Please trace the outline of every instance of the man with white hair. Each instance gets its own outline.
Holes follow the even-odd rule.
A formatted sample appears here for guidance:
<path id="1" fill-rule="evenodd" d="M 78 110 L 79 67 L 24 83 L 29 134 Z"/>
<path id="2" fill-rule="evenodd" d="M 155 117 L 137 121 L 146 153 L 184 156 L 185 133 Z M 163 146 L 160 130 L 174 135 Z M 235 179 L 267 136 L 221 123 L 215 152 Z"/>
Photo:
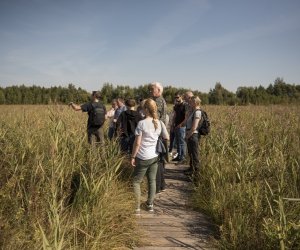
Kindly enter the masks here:
<path id="1" fill-rule="evenodd" d="M 156 103 L 157 107 L 158 119 L 161 120 L 166 126 L 167 107 L 166 102 L 162 95 L 163 91 L 163 87 L 161 83 L 158 82 L 154 82 L 150 84 L 149 89 L 150 94 L 152 98 Z M 162 192 L 166 190 L 166 184 L 164 175 L 165 169 L 164 155 L 159 157 L 158 166 L 156 180 L 156 192 L 158 193 Z M 166 140 L 163 140 L 166 149 L 168 147 L 167 143 L 168 144 Z M 165 155 L 168 157 L 170 155 L 169 154 Z M 167 157 L 167 161 L 170 161 L 169 160 Z"/>
<path id="2" fill-rule="evenodd" d="M 155 101 L 157 105 L 158 115 L 159 120 L 161 120 L 166 126 L 167 107 L 166 102 L 162 95 L 163 91 L 163 87 L 161 83 L 157 82 L 150 83 L 149 90 L 153 100 Z"/>

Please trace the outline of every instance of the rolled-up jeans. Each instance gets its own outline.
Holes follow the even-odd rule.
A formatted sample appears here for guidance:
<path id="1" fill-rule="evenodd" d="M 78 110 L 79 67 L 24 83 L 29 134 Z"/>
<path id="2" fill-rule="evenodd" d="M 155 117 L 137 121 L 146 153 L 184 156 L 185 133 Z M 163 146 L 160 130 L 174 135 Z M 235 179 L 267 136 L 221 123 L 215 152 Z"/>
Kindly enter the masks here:
<path id="1" fill-rule="evenodd" d="M 158 165 L 158 157 L 157 157 L 147 160 L 142 160 L 138 158 L 136 158 L 136 165 L 134 169 L 133 178 L 133 186 L 137 204 L 137 208 L 140 208 L 140 202 L 141 192 L 140 185 L 145 175 L 147 176 L 148 186 L 148 196 L 147 203 L 149 204 L 153 204 L 154 199 L 156 191 L 156 177 Z"/>

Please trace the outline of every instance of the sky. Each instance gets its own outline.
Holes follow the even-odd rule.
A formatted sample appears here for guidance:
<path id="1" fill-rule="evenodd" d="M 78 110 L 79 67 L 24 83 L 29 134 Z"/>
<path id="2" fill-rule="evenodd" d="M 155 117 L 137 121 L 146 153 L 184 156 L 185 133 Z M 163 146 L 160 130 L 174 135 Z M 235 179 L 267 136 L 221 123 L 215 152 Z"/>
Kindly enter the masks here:
<path id="1" fill-rule="evenodd" d="M 266 87 L 278 77 L 283 78 L 286 83 L 300 84 L 300 0 L 116 0 L 0 0 L 0 86 L 4 87 L 13 85 L 66 86 L 70 83 L 89 91 L 101 89 L 102 85 L 107 82 L 118 85 L 138 86 L 159 80 L 164 86 L 182 87 L 207 92 L 215 87 L 216 82 L 220 82 L 224 88 L 234 92 L 241 86 L 262 86 Z"/>

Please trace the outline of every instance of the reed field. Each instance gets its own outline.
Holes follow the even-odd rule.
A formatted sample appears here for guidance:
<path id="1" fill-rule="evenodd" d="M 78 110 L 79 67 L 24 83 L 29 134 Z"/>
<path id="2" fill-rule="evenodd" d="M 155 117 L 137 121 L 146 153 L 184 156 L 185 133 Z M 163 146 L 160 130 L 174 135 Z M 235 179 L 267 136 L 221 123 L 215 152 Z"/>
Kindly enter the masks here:
<path id="1" fill-rule="evenodd" d="M 229 107 L 209 106 L 205 108 L 210 117 L 212 129 L 210 135 L 201 138 L 201 167 L 199 180 L 195 184 L 195 193 L 192 201 L 197 208 L 206 212 L 219 227 L 218 244 L 220 249 L 300 249 L 300 117 L 300 106 L 265 106 Z"/>
<path id="2" fill-rule="evenodd" d="M 120 249 L 126 247 L 130 248 L 136 244 L 137 240 L 136 226 L 133 218 L 133 199 L 130 184 L 129 172 L 125 167 L 116 142 L 108 143 L 101 147 L 87 145 L 86 128 L 87 115 L 70 109 L 66 106 L 0 106 L 0 242 L 0 249 Z"/>
<path id="3" fill-rule="evenodd" d="M 130 169 L 121 154 L 115 141 L 106 143 L 103 147 L 87 145 L 86 130 L 87 115 L 70 109 L 66 106 L 0 106 L 0 249 L 121 249 L 125 247 L 131 248 L 137 244 L 139 236 L 136 228 L 133 205 L 134 201 L 130 181 Z M 201 138 L 201 164 L 200 177 L 195 183 L 195 190 L 192 201 L 196 208 L 208 214 L 219 228 L 216 241 L 220 249 L 300 249 L 300 108 L 296 106 L 251 106 L 241 107 L 219 106 L 204 107 L 210 117 L 212 129 L 208 136 Z"/>

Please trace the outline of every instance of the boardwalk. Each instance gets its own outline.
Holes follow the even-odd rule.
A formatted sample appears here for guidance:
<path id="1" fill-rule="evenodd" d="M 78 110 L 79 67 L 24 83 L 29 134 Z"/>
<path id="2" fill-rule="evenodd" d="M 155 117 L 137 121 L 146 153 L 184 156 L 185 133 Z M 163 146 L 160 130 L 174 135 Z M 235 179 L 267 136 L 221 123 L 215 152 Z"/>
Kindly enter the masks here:
<path id="1" fill-rule="evenodd" d="M 167 170 L 166 176 L 167 188 L 165 192 L 161 193 L 156 196 L 154 211 L 152 214 L 146 211 L 142 211 L 141 215 L 136 217 L 140 228 L 144 234 L 142 241 L 142 246 L 134 248 L 136 250 L 154 250 L 205 249 L 213 249 L 208 239 L 212 236 L 211 225 L 208 221 L 206 216 L 198 212 L 192 210 L 188 204 L 188 197 L 191 192 L 191 184 L 183 173 L 183 170 L 187 168 L 183 166 L 178 167 L 173 164 L 167 164 L 166 168 Z"/>

